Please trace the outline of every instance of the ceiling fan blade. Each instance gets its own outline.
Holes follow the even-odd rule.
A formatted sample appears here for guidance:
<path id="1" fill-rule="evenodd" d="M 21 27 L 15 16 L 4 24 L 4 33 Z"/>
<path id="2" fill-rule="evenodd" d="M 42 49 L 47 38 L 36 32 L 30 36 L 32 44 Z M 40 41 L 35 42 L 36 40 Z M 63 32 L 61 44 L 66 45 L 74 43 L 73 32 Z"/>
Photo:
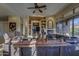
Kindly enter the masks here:
<path id="1" fill-rule="evenodd" d="M 35 10 L 32 12 L 35 13 Z"/>
<path id="2" fill-rule="evenodd" d="M 35 7 L 29 7 L 26 9 L 35 9 Z"/>
<path id="3" fill-rule="evenodd" d="M 39 6 L 39 8 L 45 8 L 47 6 L 45 5 L 41 5 L 43 6 Z"/>
<path id="4" fill-rule="evenodd" d="M 43 11 L 39 9 L 39 10 L 42 14 Z"/>

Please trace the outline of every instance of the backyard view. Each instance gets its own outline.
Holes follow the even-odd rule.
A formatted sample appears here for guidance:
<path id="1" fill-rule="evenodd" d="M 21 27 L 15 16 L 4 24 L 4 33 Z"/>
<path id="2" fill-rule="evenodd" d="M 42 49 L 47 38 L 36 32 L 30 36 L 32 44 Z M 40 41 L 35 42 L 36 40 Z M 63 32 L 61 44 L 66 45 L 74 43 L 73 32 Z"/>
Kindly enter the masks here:
<path id="1" fill-rule="evenodd" d="M 79 17 L 77 18 L 75 18 L 74 21 L 74 36 L 78 37 L 79 35 Z M 70 35 L 72 35 L 72 20 L 70 20 Z"/>

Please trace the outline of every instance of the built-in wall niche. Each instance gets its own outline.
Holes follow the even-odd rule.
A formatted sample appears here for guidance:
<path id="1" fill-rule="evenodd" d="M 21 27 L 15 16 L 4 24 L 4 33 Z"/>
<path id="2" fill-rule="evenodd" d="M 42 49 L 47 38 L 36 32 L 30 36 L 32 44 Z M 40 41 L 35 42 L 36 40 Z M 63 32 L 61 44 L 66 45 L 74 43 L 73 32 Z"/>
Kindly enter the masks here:
<path id="1" fill-rule="evenodd" d="M 47 19 L 47 34 L 51 34 L 55 32 L 54 26 L 55 24 L 54 25 L 54 21 L 51 17 Z"/>
<path id="2" fill-rule="evenodd" d="M 47 29 L 53 29 L 54 25 L 53 27 L 53 21 L 52 20 L 48 20 L 47 23 Z"/>

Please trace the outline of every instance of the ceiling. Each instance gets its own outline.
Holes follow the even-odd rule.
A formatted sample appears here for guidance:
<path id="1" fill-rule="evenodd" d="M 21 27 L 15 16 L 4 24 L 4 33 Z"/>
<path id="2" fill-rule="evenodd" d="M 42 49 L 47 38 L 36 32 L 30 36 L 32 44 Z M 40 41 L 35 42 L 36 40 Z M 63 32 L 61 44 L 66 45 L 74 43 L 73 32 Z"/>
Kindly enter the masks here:
<path id="1" fill-rule="evenodd" d="M 31 13 L 34 11 L 30 9 L 30 10 L 26 8 L 29 7 L 34 7 L 34 4 L 32 3 L 3 3 L 5 4 L 0 4 L 0 16 L 12 15 L 25 16 L 31 16 L 39 14 L 38 15 L 48 16 L 56 14 L 58 12 L 68 5 L 68 3 L 38 3 L 38 5 L 46 5 L 47 7 L 47 9 L 45 9 L 47 10 L 41 9 L 44 10 L 43 13 L 36 12 L 38 13 L 35 14 Z"/>

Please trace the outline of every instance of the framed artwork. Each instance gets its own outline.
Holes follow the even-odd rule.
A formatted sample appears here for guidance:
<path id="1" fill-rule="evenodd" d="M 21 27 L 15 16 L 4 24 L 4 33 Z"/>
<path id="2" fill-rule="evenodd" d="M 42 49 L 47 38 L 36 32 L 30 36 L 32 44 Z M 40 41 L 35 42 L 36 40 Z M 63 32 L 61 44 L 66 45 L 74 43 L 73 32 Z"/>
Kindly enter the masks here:
<path id="1" fill-rule="evenodd" d="M 10 22 L 9 25 L 9 31 L 11 32 L 16 30 L 16 22 Z"/>

